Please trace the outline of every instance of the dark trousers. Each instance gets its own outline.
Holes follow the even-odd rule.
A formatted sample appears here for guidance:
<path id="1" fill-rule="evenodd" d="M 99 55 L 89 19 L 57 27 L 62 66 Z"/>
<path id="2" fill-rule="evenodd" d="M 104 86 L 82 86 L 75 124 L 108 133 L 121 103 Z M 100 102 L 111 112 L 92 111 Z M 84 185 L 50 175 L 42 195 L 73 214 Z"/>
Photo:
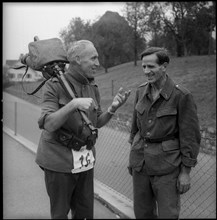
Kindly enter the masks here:
<path id="1" fill-rule="evenodd" d="M 85 219 L 83 218 L 93 219 L 94 200 L 93 177 L 93 169 L 76 174 L 55 172 L 50 170 L 44 169 L 45 178 L 45 182 L 48 195 L 50 199 L 50 210 L 52 219 L 68 219 L 68 214 L 71 209 L 72 219 Z"/>
<path id="2" fill-rule="evenodd" d="M 132 177 L 133 175 L 133 182 L 134 204 L 134 211 L 136 219 L 152 219 L 156 218 L 175 219 L 179 219 L 180 205 L 180 195 L 177 190 L 176 183 L 177 185 L 177 180 L 179 173 L 179 167 L 177 169 L 170 173 L 166 175 L 158 176 L 149 176 L 144 169 L 140 172 L 133 170 Z"/>

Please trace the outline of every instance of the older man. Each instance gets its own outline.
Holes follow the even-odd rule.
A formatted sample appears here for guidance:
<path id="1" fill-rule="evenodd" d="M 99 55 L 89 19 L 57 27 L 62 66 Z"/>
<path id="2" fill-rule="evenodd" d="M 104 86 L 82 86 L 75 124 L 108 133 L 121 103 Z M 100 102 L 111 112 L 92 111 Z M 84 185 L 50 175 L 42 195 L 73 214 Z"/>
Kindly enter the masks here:
<path id="1" fill-rule="evenodd" d="M 191 167 L 195 166 L 197 162 L 197 156 L 199 151 L 200 141 L 200 132 L 196 106 L 191 93 L 182 86 L 177 84 L 170 78 L 166 72 L 170 60 L 167 52 L 164 48 L 152 47 L 147 49 L 141 54 L 142 66 L 147 82 L 138 87 L 136 93 L 131 133 L 129 141 L 132 146 L 131 147 L 129 162 L 129 171 L 133 178 L 134 206 L 134 210 L 136 218 L 154 218 L 158 217 L 167 219 L 172 218 L 178 219 L 180 210 L 180 194 L 187 192 L 190 188 L 190 175 Z"/>
<path id="2" fill-rule="evenodd" d="M 94 74 L 99 64 L 97 51 L 92 42 L 85 40 L 80 40 L 72 44 L 68 51 L 68 60 L 70 63 L 65 75 L 66 79 L 77 97 L 76 99 L 71 99 L 61 85 L 59 79 L 55 77 L 48 81 L 44 91 L 42 113 L 38 122 L 41 129 L 43 129 L 40 140 L 37 153 L 36 162 L 44 171 L 45 177 L 45 182 L 48 195 L 50 199 L 51 219 L 66 219 L 69 212 L 71 209 L 72 218 L 78 219 L 93 218 L 94 191 L 93 190 L 93 169 L 95 162 L 95 147 L 90 148 L 84 147 L 77 149 L 75 146 L 76 142 L 71 141 L 77 138 L 72 134 L 82 132 L 82 120 L 77 120 L 80 116 L 79 111 L 85 112 L 94 127 L 99 128 L 103 126 L 107 123 L 118 108 L 125 103 L 131 91 L 124 92 L 121 88 L 114 98 L 112 103 L 106 112 L 102 112 L 100 104 L 100 95 L 97 86 L 94 81 Z"/>

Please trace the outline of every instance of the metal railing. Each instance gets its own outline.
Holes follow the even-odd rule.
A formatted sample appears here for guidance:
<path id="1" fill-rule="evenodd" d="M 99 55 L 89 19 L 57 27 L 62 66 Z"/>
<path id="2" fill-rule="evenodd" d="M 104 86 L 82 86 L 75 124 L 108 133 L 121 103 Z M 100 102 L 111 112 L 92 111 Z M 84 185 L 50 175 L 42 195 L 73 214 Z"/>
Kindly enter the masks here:
<path id="1" fill-rule="evenodd" d="M 130 200 L 131 202 L 133 199 L 133 191 L 132 178 L 129 174 L 127 168 L 130 149 L 130 145 L 128 144 L 129 128 L 124 122 L 116 120 L 111 120 L 107 125 L 99 130 L 99 137 L 96 146 L 96 155 L 95 178 Z M 192 181 L 191 188 L 186 194 L 181 195 L 181 211 L 180 218 L 216 218 L 216 152 L 216 138 L 214 137 L 210 138 L 203 135 L 201 150 L 198 157 L 198 163 L 195 168 L 192 169 L 191 176 Z M 24 102 L 3 99 L 3 125 L 13 130 L 15 134 L 18 134 L 37 144 L 40 136 L 41 131 L 39 130 L 37 122 L 40 114 L 40 107 Z M 209 144 L 209 150 L 205 147 L 208 142 Z"/>

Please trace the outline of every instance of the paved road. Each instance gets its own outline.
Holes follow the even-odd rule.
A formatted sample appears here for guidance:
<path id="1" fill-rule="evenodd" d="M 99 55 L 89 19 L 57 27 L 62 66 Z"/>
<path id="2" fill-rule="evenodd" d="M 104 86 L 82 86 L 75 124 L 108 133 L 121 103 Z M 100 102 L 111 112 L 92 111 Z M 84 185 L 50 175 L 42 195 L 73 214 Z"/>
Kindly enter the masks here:
<path id="1" fill-rule="evenodd" d="M 3 132 L 3 219 L 50 219 L 49 208 L 49 202 L 46 191 L 44 183 L 44 178 L 43 173 L 40 169 L 35 162 L 35 155 L 13 139 L 9 136 Z M 115 219 L 118 217 L 95 198 L 94 205 L 94 219 Z"/>

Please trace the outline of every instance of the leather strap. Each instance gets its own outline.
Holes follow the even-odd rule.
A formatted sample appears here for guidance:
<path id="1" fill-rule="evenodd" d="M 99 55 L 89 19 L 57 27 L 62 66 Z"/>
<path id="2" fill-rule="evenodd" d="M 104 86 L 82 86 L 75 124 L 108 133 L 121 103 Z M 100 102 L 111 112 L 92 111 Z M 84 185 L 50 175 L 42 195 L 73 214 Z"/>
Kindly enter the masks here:
<path id="1" fill-rule="evenodd" d="M 58 65 L 54 66 L 57 68 L 58 72 L 57 76 L 60 82 L 64 89 L 67 93 L 68 94 L 69 94 L 72 99 L 76 97 L 66 78 L 64 75 L 64 73 L 60 70 L 62 69 L 59 69 Z M 79 111 L 85 122 L 89 127 L 91 130 L 91 132 L 97 135 L 98 135 L 97 129 L 93 126 L 91 121 L 88 118 L 84 112 L 79 110 Z"/>
<path id="2" fill-rule="evenodd" d="M 164 137 L 158 138 L 153 138 L 143 137 L 143 138 L 146 142 L 153 143 L 157 143 L 169 140 L 176 138 L 178 138 L 178 133 L 174 133 L 176 134 L 171 134 Z"/>
<path id="3" fill-rule="evenodd" d="M 29 95 L 33 95 L 45 84 L 48 79 L 44 80 L 34 91 L 30 92 L 30 93 L 26 91 L 23 85 L 23 80 L 28 71 L 29 68 L 27 64 L 26 69 L 26 70 L 22 78 L 22 83 L 21 81 L 22 87 L 25 93 Z"/>

